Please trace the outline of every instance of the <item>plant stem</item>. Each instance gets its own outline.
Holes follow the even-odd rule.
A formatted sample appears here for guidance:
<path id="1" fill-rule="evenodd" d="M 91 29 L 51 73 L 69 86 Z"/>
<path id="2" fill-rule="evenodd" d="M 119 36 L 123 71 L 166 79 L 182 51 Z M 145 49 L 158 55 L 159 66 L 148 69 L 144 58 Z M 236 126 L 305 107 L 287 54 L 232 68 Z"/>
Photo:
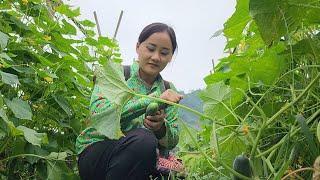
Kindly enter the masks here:
<path id="1" fill-rule="evenodd" d="M 179 119 L 179 120 L 183 126 L 186 130 L 188 134 L 191 138 L 192 142 L 196 145 L 197 148 L 207 161 L 212 168 L 220 174 L 226 177 L 227 177 L 227 176 L 214 167 L 214 165 L 209 161 L 211 160 L 212 162 L 212 160 L 201 148 L 198 143 L 193 136 L 189 130 L 187 126 L 183 121 L 184 120 Z"/>
<path id="2" fill-rule="evenodd" d="M 317 81 L 320 77 L 320 73 L 318 73 L 316 77 L 311 81 L 304 91 L 300 94 L 299 95 L 299 96 L 289 103 L 284 106 L 275 114 L 267 121 L 267 125 L 271 124 L 277 117 L 290 107 L 303 97 Z"/>
<path id="3" fill-rule="evenodd" d="M 148 98 L 154 100 L 167 104 L 175 106 L 188 111 L 193 113 L 203 118 L 208 119 L 213 121 L 217 121 L 215 119 L 211 117 L 197 111 L 193 109 L 183 105 L 179 104 L 164 100 L 160 98 L 150 96 L 141 94 L 134 93 L 134 95 L 140 97 L 144 98 Z M 217 122 L 215 123 L 222 126 L 226 126 L 227 125 Z M 230 128 L 231 129 L 234 131 L 235 131 L 234 129 Z"/>
<path id="4" fill-rule="evenodd" d="M 309 170 L 310 171 L 314 171 L 314 168 L 306 167 L 307 168 L 303 168 L 295 170 L 289 173 L 285 176 L 282 178 L 281 179 L 281 180 L 285 180 L 286 178 L 293 174 L 296 174 L 297 172 Z"/>

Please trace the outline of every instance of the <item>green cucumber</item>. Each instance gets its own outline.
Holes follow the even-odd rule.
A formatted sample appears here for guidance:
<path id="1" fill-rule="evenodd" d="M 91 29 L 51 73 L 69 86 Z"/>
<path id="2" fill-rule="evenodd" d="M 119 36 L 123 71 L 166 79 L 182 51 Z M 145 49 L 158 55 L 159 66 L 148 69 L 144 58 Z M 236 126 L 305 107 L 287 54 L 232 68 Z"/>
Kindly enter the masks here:
<path id="1" fill-rule="evenodd" d="M 148 116 L 152 116 L 156 115 L 156 114 L 159 109 L 159 107 L 158 103 L 152 102 L 154 103 L 151 103 L 147 106 L 145 115 Z"/>
<path id="2" fill-rule="evenodd" d="M 238 155 L 234 160 L 233 165 L 233 169 L 237 172 L 243 175 L 248 177 L 252 177 L 252 173 L 250 165 L 250 162 L 248 158 L 244 155 Z M 234 180 L 240 180 L 242 179 L 234 175 Z"/>

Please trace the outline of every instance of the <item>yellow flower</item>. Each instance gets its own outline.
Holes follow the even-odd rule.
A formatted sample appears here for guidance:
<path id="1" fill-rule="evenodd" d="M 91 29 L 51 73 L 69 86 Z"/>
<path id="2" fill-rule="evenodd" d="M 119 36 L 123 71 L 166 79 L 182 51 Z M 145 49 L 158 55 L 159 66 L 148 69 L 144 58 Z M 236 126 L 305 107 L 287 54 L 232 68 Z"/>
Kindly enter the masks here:
<path id="1" fill-rule="evenodd" d="M 25 100 L 25 101 L 30 99 L 30 95 L 25 95 L 21 97 L 23 98 L 21 99 Z"/>
<path id="2" fill-rule="evenodd" d="M 49 83 L 53 82 L 53 78 L 49 77 L 45 77 L 44 80 Z"/>
<path id="3" fill-rule="evenodd" d="M 47 41 L 50 41 L 51 40 L 51 36 L 46 35 L 45 34 L 43 38 Z"/>
<path id="4" fill-rule="evenodd" d="M 28 0 L 22 0 L 22 2 L 25 6 L 26 5 L 28 4 Z"/>
<path id="5" fill-rule="evenodd" d="M 242 132 L 245 134 L 243 135 L 247 135 L 249 132 L 249 126 L 248 125 L 244 125 L 242 129 Z"/>

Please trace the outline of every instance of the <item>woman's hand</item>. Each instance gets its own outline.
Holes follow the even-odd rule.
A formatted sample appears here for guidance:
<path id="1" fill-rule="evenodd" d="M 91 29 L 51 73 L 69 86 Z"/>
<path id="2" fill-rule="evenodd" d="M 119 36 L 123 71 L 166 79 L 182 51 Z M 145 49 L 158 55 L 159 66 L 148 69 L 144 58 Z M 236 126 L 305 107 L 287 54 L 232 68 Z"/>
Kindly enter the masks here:
<path id="1" fill-rule="evenodd" d="M 160 96 L 161 99 L 176 103 L 178 103 L 182 98 L 183 100 L 183 96 L 179 94 L 173 90 L 171 89 L 167 89 L 167 90 L 163 92 Z"/>
<path id="2" fill-rule="evenodd" d="M 166 115 L 164 111 L 165 110 L 161 110 L 159 111 L 158 111 L 156 115 L 152 116 L 146 116 L 146 118 L 144 120 L 144 126 L 154 132 L 158 131 L 162 128 L 166 126 L 164 124 Z"/>

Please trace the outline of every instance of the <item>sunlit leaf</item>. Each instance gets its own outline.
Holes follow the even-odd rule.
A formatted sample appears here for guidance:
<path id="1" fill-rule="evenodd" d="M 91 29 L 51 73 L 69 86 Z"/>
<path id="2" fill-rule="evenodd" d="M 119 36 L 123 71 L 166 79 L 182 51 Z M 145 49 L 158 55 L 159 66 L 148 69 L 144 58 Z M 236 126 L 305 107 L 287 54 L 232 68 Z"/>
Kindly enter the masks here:
<path id="1" fill-rule="evenodd" d="M 62 4 L 55 8 L 56 11 L 67 16 L 67 17 L 72 18 L 80 15 L 80 8 L 79 8 L 72 10 L 70 7 L 70 6 L 63 4 Z"/>
<path id="2" fill-rule="evenodd" d="M 242 35 L 245 27 L 251 19 L 249 15 L 249 0 L 237 0 L 236 10 L 232 16 L 232 17 L 228 19 L 226 23 L 224 25 L 224 31 L 223 29 L 224 34 L 228 39 L 230 41 L 234 44 L 228 48 L 233 47 L 234 47 L 239 43 L 242 38 Z"/>

